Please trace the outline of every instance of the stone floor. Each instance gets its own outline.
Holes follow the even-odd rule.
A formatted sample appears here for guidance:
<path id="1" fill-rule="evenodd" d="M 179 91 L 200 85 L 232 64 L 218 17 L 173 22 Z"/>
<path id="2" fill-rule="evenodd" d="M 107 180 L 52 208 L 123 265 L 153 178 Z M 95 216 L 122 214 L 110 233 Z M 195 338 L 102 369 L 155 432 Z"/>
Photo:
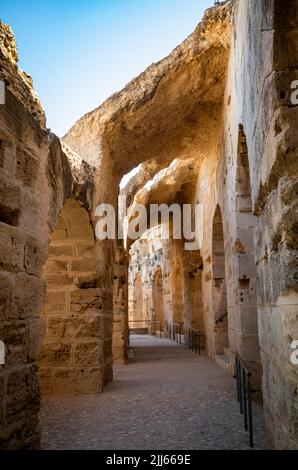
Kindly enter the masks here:
<path id="1" fill-rule="evenodd" d="M 117 450 L 148 449 L 152 450 L 171 449 L 187 450 L 202 449 L 248 449 L 248 435 L 243 429 L 243 421 L 235 396 L 235 380 L 224 370 L 207 357 L 200 357 L 181 346 L 167 340 L 144 336 L 133 336 L 131 344 L 132 348 L 132 357 L 128 366 L 115 366 L 114 381 L 100 396 L 58 397 L 51 397 L 44 400 L 41 415 L 44 449 L 98 449 Z M 254 405 L 254 419 L 256 448 L 264 449 L 262 414 L 260 409 Z"/>

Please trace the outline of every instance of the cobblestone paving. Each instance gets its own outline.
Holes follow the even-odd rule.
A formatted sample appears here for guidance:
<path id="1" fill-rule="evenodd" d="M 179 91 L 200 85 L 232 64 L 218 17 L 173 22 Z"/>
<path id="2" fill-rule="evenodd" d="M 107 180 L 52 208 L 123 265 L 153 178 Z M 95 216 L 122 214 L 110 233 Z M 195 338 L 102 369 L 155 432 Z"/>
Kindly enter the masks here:
<path id="1" fill-rule="evenodd" d="M 195 355 L 181 346 L 169 341 L 145 336 L 132 336 L 132 357 L 128 365 L 114 367 L 114 381 L 100 396 L 50 397 L 43 401 L 41 416 L 44 449 L 99 449 L 118 450 L 147 449 L 151 450 L 172 449 L 184 450 L 205 449 L 248 449 L 248 435 L 243 429 L 243 422 L 235 395 L 235 380 L 209 358 Z M 254 419 L 256 448 L 264 449 L 262 411 L 254 404 Z"/>

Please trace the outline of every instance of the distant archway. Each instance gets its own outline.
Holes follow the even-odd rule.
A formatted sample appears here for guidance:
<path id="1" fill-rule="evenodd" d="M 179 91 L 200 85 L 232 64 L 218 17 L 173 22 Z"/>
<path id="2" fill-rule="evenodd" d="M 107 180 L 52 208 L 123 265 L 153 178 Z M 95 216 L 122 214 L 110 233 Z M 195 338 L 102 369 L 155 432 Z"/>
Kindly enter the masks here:
<path id="1" fill-rule="evenodd" d="M 222 355 L 228 352 L 229 345 L 228 330 L 228 320 L 227 297 L 225 271 L 225 257 L 224 238 L 221 209 L 217 206 L 214 216 L 213 222 L 212 239 L 212 274 L 213 280 L 212 295 L 213 303 L 214 323 L 215 345 L 215 355 Z"/>

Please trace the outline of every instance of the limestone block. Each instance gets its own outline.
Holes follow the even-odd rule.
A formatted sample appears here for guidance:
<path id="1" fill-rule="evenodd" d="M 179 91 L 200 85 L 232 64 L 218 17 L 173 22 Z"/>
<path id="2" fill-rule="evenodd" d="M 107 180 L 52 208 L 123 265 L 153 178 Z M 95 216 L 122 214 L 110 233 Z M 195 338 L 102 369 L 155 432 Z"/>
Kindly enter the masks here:
<path id="1" fill-rule="evenodd" d="M 77 366 L 93 366 L 93 367 L 101 365 L 103 362 L 103 341 L 89 341 L 87 342 L 78 342 L 75 344 L 74 357 L 74 365 Z"/>
<path id="2" fill-rule="evenodd" d="M 40 275 L 44 264 L 45 264 L 47 257 L 47 253 L 45 248 L 40 241 L 33 237 L 27 235 L 25 244 L 24 259 L 24 263 L 26 271 L 29 274 L 36 275 Z"/>
<path id="3" fill-rule="evenodd" d="M 95 313 L 99 313 L 99 311 L 103 309 L 103 306 L 105 299 L 103 295 L 103 290 L 98 288 L 93 289 L 78 289 L 70 291 L 70 309 L 71 313 L 76 314 Z"/>
<path id="4" fill-rule="evenodd" d="M 16 416 L 22 417 L 18 414 L 26 409 L 30 402 L 30 414 L 33 415 L 39 411 L 40 397 L 40 385 L 37 366 L 33 364 L 28 366 L 20 367 L 15 370 L 8 375 L 7 384 L 6 413 L 7 423 L 15 422 Z"/>
<path id="5" fill-rule="evenodd" d="M 68 269 L 69 265 L 69 262 L 64 260 L 55 260 L 49 259 L 46 264 L 46 269 L 47 273 L 60 273 L 66 272 L 70 269 Z"/>
<path id="6" fill-rule="evenodd" d="M 102 369 L 99 367 L 86 367 L 82 368 L 58 368 L 54 370 L 54 393 L 60 395 L 89 394 L 96 394 L 101 392 L 104 386 L 103 373 Z"/>
<path id="7" fill-rule="evenodd" d="M 1 269 L 15 272 L 24 270 L 24 235 L 22 231 L 17 228 L 10 226 L 0 222 L 0 267 Z"/>
<path id="8" fill-rule="evenodd" d="M 8 138 L 7 137 L 2 135 L 1 131 L 0 138 L 0 168 L 8 175 L 14 175 L 15 171 L 15 148 L 12 141 Z"/>
<path id="9" fill-rule="evenodd" d="M 55 229 L 55 230 L 52 235 L 52 241 L 55 242 L 61 242 L 66 241 L 68 237 L 67 236 L 67 232 L 65 228 L 60 228 L 62 229 Z"/>
<path id="10" fill-rule="evenodd" d="M 56 288 L 71 287 L 75 285 L 75 278 L 73 274 L 66 274 L 62 273 L 54 274 L 50 273 L 52 274 L 46 274 L 46 278 L 47 284 L 50 289 Z"/>
<path id="11" fill-rule="evenodd" d="M 80 289 L 84 289 L 95 288 L 97 285 L 97 280 L 98 276 L 96 272 L 90 272 L 86 273 L 77 273 L 76 277 L 77 279 L 77 287 Z"/>
<path id="12" fill-rule="evenodd" d="M 82 207 L 75 207 L 77 208 L 72 208 L 68 210 L 67 214 L 70 222 L 70 226 L 72 227 L 76 226 L 77 227 L 81 227 L 79 226 L 85 227 L 89 225 L 90 223 L 90 217 L 87 211 Z"/>
<path id="13" fill-rule="evenodd" d="M 15 278 L 15 284 L 13 294 L 13 302 L 10 316 L 13 318 L 17 318 L 38 317 L 42 314 L 46 291 L 46 286 L 43 280 L 27 274 L 18 274 Z"/>
<path id="14" fill-rule="evenodd" d="M 51 243 L 49 247 L 48 253 L 49 259 L 54 258 L 68 258 L 74 256 L 74 249 L 72 245 L 66 244 L 57 244 Z"/>
<path id="15" fill-rule="evenodd" d="M 255 277 L 256 267 L 254 259 L 250 254 L 238 254 L 237 256 L 238 270 L 238 278 L 243 280 L 248 279 L 252 279 Z"/>
<path id="16" fill-rule="evenodd" d="M 37 176 L 40 163 L 38 159 L 34 155 L 28 151 L 22 148 L 18 147 L 16 155 L 16 164 L 15 177 L 24 184 L 23 185 L 28 187 L 33 188 L 36 181 Z"/>
<path id="17" fill-rule="evenodd" d="M 248 333 L 246 332 L 255 333 L 257 336 L 258 330 L 258 323 L 257 308 L 255 307 L 240 307 L 239 310 L 239 324 L 240 322 L 239 329 L 244 333 Z"/>
<path id="18" fill-rule="evenodd" d="M 47 341 L 69 340 L 73 339 L 75 331 L 74 324 L 74 320 L 69 316 L 64 316 L 58 315 L 57 311 L 57 315 L 53 316 L 49 315 L 47 318 L 47 330 L 46 335 Z"/>
<path id="19" fill-rule="evenodd" d="M 80 259 L 75 259 L 71 261 L 71 271 L 87 272 L 89 271 L 96 272 L 100 263 L 100 261 L 96 259 L 92 258 L 82 258 Z"/>
<path id="20" fill-rule="evenodd" d="M 8 273 L 4 272 L 0 272 L 0 322 L 4 321 L 3 320 L 8 318 L 10 314 L 11 302 L 12 291 L 14 284 L 14 278 Z"/>
<path id="21" fill-rule="evenodd" d="M 47 291 L 45 304 L 44 307 L 44 313 L 47 314 L 62 314 L 67 312 L 67 300 L 68 292 L 65 290 L 57 289 L 53 289 L 55 290 L 48 289 Z"/>
<path id="22" fill-rule="evenodd" d="M 76 316 L 65 317 L 61 316 L 54 317 L 50 316 L 48 319 L 47 335 L 47 339 L 51 341 L 61 339 L 69 341 L 77 339 L 104 339 L 104 320 L 102 316 L 93 314 L 88 314 L 81 317 Z"/>
<path id="23" fill-rule="evenodd" d="M 247 364 L 249 361 L 254 362 L 259 361 L 259 356 L 258 339 L 256 335 L 248 333 L 240 332 L 242 333 L 235 333 L 235 347 L 236 349 L 244 360 Z"/>
<path id="24" fill-rule="evenodd" d="M 21 205 L 22 203 L 22 197 L 21 190 L 18 186 L 13 187 L 9 187 L 5 187 L 0 189 L 0 220 L 8 225 L 17 226 L 19 218 Z"/>
<path id="25" fill-rule="evenodd" d="M 68 238 L 73 241 L 87 241 L 94 242 L 95 238 L 94 231 L 91 224 L 87 225 L 89 226 L 76 226 L 72 227 L 68 230 L 67 231 Z"/>
<path id="26" fill-rule="evenodd" d="M 56 365 L 54 366 L 71 365 L 71 344 L 64 342 L 53 342 L 49 343 L 44 343 L 39 356 L 39 360 L 41 365 L 45 366 Z"/>
<path id="27" fill-rule="evenodd" d="M 82 339 L 104 339 L 105 337 L 104 333 L 105 323 L 105 318 L 100 315 L 91 314 L 87 314 L 81 317 L 75 317 L 73 320 L 75 328 L 75 337 Z"/>
<path id="28" fill-rule="evenodd" d="M 94 243 L 86 243 L 82 242 L 80 243 L 76 243 L 75 247 L 77 255 L 77 256 L 82 257 L 90 257 L 94 256 L 94 252 L 93 251 L 94 247 Z M 100 257 L 97 258 L 100 259 Z"/>
<path id="29" fill-rule="evenodd" d="M 125 349 L 124 346 L 120 347 L 115 347 L 113 344 L 113 363 L 120 364 L 124 364 L 126 361 L 125 353 Z"/>
<path id="30" fill-rule="evenodd" d="M 237 227 L 237 235 L 242 244 L 245 248 L 246 252 L 254 255 L 254 229 L 252 228 L 246 229 L 248 228 Z"/>
<path id="31" fill-rule="evenodd" d="M 124 334 L 123 331 L 114 331 L 113 334 L 113 349 L 115 348 L 119 348 L 123 347 Z"/>

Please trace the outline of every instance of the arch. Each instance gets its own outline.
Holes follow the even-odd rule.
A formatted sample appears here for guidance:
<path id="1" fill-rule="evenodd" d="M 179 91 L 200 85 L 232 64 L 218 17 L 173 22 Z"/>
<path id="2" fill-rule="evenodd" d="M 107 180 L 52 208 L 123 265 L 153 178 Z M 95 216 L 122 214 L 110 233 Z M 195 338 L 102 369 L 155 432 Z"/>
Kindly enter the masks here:
<path id="1" fill-rule="evenodd" d="M 75 200 L 69 198 L 64 205 L 50 242 L 47 261 L 44 267 L 44 277 L 47 283 L 47 291 L 43 317 L 46 328 L 44 342 L 39 356 L 40 372 L 43 394 L 72 395 L 82 393 L 97 393 L 101 391 L 104 381 L 101 368 L 103 360 L 104 318 L 101 314 L 102 306 L 102 301 L 97 283 L 98 259 L 93 228 L 89 214 L 82 204 Z"/>
<path id="2" fill-rule="evenodd" d="M 229 347 L 228 326 L 227 292 L 226 288 L 225 265 L 225 253 L 224 236 L 221 210 L 218 204 L 216 208 L 213 220 L 212 239 L 212 275 L 213 279 L 212 292 L 213 305 L 214 323 L 215 353 L 217 355 L 221 355 L 226 354 Z"/>

